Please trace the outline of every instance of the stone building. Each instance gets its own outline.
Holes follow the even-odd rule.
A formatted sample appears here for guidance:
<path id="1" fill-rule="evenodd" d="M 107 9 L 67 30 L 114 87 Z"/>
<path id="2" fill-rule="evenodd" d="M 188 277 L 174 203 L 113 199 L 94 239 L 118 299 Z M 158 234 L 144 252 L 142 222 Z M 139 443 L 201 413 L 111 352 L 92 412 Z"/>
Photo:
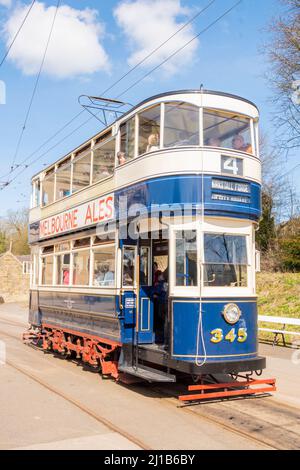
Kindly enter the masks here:
<path id="1" fill-rule="evenodd" d="M 1 298 L 6 302 L 28 301 L 29 297 L 30 277 L 31 265 L 30 256 L 16 256 L 9 251 L 0 256 L 0 302 Z"/>

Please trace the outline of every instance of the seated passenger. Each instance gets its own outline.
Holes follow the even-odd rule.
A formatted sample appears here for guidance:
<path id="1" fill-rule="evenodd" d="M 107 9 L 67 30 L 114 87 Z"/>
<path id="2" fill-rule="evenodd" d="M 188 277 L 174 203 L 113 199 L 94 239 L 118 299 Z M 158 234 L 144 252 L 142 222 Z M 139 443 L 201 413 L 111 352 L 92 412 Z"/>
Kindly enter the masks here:
<path id="1" fill-rule="evenodd" d="M 152 133 L 148 138 L 148 144 L 146 150 L 146 152 L 150 152 L 152 151 L 159 150 L 159 136 L 160 135 Z"/>
<path id="2" fill-rule="evenodd" d="M 221 142 L 220 138 L 216 137 L 210 137 L 208 141 L 208 146 L 217 147 L 221 147 Z"/>
<path id="3" fill-rule="evenodd" d="M 252 148 L 251 144 L 245 144 L 244 138 L 242 135 L 238 134 L 233 138 L 232 143 L 232 148 L 236 150 L 242 151 L 248 153 L 252 153 Z"/>
<path id="4" fill-rule="evenodd" d="M 118 165 L 124 165 L 122 164 L 126 163 L 126 157 L 125 153 L 120 151 L 120 152 L 117 153 Z"/>

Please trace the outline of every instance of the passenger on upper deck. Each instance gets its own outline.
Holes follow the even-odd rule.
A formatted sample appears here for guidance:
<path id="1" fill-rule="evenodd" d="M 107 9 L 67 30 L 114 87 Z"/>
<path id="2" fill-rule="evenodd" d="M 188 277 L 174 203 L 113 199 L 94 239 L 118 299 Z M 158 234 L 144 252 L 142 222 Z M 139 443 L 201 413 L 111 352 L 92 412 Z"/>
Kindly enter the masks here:
<path id="1" fill-rule="evenodd" d="M 118 165 L 124 165 L 122 164 L 126 163 L 126 157 L 125 153 L 120 151 L 120 152 L 117 153 L 118 163 Z"/>
<path id="2" fill-rule="evenodd" d="M 159 150 L 159 135 L 156 133 L 152 133 L 148 138 L 148 145 L 146 151 L 147 152 L 156 151 L 154 150 Z"/>
<path id="3" fill-rule="evenodd" d="M 208 146 L 217 147 L 221 147 L 221 142 L 220 138 L 216 137 L 210 137 L 208 141 Z"/>
<path id="4" fill-rule="evenodd" d="M 233 149 L 241 151 L 252 154 L 252 148 L 251 144 L 245 144 L 244 137 L 240 134 L 236 134 L 232 141 L 232 145 Z"/>

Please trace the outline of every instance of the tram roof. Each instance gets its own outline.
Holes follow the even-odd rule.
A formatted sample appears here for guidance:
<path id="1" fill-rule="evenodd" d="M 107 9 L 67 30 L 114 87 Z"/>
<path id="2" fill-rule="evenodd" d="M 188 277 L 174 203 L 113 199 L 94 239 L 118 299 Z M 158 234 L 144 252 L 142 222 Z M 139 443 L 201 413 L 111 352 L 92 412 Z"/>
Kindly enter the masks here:
<path id="1" fill-rule="evenodd" d="M 154 95 L 143 100 L 134 106 L 108 126 L 87 139 L 81 144 L 70 151 L 62 157 L 56 160 L 45 168 L 39 171 L 32 176 L 31 180 L 33 180 L 42 173 L 53 167 L 57 163 L 61 162 L 71 154 L 76 151 L 83 147 L 90 141 L 97 136 L 114 125 L 117 122 L 124 119 L 125 117 L 133 112 L 140 107 L 149 102 L 166 97 L 176 95 L 180 95 L 197 94 L 221 96 L 242 101 L 256 108 L 259 113 L 259 108 L 251 101 L 238 95 L 236 95 L 224 92 L 202 89 L 184 89 L 180 90 L 170 91 Z"/>

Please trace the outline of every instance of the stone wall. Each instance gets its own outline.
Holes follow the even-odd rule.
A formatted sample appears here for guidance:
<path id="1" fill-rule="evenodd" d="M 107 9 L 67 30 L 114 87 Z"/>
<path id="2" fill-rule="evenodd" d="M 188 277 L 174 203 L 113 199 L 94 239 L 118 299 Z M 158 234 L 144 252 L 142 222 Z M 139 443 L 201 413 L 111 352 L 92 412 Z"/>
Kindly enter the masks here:
<path id="1" fill-rule="evenodd" d="M 0 297 L 4 297 L 3 298 L 5 302 L 12 302 L 23 301 L 27 302 L 29 298 L 30 279 L 30 275 L 26 274 L 23 274 L 23 265 L 12 253 L 8 252 L 0 256 Z"/>

